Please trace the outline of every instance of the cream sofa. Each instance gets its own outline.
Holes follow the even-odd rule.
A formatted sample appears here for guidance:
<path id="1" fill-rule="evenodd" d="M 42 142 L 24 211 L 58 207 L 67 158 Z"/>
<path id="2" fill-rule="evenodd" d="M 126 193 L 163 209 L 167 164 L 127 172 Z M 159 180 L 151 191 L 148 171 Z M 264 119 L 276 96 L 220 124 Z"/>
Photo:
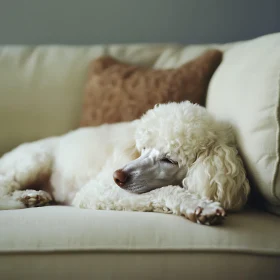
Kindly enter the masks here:
<path id="1" fill-rule="evenodd" d="M 41 208 L 4 211 L 0 211 L 0 279 L 186 279 L 280 279 L 280 218 L 276 215 L 249 207 L 240 213 L 230 214 L 222 226 L 210 227 L 198 225 L 176 216 L 153 213 L 123 212 L 83 210 L 65 206 L 50 206 Z M 76 47 L 62 46 L 0 46 L 0 155 L 21 143 L 53 135 L 60 135 L 78 126 L 87 67 L 90 60 L 104 54 L 109 54 L 127 62 L 159 68 L 175 67 L 197 56 L 208 48 L 215 47 L 224 51 L 224 60 L 212 78 L 208 91 L 207 108 L 221 117 L 231 122 L 235 130 L 241 153 L 245 161 L 253 187 L 261 194 L 265 201 L 263 206 L 272 213 L 279 213 L 279 107 L 280 38 L 280 33 L 270 35 L 250 41 L 221 45 L 125 45 Z"/>

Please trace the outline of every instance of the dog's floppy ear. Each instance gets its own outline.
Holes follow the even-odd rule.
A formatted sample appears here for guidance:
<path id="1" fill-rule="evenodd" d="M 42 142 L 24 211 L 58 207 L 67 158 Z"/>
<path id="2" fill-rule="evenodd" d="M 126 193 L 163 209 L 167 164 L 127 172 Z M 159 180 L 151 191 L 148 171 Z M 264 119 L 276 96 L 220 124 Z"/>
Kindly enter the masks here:
<path id="1" fill-rule="evenodd" d="M 241 159 L 236 148 L 225 144 L 215 143 L 212 147 L 198 154 L 196 161 L 193 163 L 188 171 L 187 175 L 183 182 L 184 187 L 188 188 L 190 191 L 212 200 L 221 202 L 222 206 L 226 209 L 231 210 L 238 210 L 245 205 L 249 192 L 249 186 L 242 160 Z"/>

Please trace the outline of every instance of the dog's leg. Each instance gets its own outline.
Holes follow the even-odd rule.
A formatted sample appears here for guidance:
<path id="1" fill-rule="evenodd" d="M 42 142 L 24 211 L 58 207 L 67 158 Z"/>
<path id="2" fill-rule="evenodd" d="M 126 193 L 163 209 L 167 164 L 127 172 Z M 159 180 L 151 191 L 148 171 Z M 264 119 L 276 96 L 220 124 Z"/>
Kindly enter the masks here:
<path id="1" fill-rule="evenodd" d="M 169 186 L 157 189 L 147 193 L 141 194 L 134 194 L 121 190 L 115 191 L 111 188 L 104 192 L 102 190 L 102 186 L 98 186 L 98 181 L 95 185 L 91 184 L 85 186 L 76 196 L 72 204 L 77 207 L 106 210 L 120 210 L 133 211 L 171 213 L 169 214 L 181 215 L 194 222 L 209 225 L 217 224 L 221 223 L 225 216 L 225 212 L 218 202 L 214 202 L 206 199 L 202 199 L 186 190 L 178 186 Z"/>
<path id="2" fill-rule="evenodd" d="M 3 156 L 0 160 L 0 209 L 6 209 L 23 208 L 42 204 L 51 199 L 47 193 L 40 191 L 27 190 L 25 189 L 35 187 L 47 180 L 51 172 L 53 151 L 57 141 L 56 137 L 30 143 L 21 145 Z"/>
<path id="3" fill-rule="evenodd" d="M 198 195 L 191 193 L 187 190 L 178 186 L 169 186 L 161 188 L 151 191 L 152 192 L 143 195 L 151 196 L 152 206 L 152 211 L 157 212 L 163 212 L 181 215 L 194 222 L 201 224 L 209 225 L 220 224 L 223 220 L 226 214 L 220 203 L 218 202 L 211 201 L 205 198 L 203 199 L 198 196 Z"/>

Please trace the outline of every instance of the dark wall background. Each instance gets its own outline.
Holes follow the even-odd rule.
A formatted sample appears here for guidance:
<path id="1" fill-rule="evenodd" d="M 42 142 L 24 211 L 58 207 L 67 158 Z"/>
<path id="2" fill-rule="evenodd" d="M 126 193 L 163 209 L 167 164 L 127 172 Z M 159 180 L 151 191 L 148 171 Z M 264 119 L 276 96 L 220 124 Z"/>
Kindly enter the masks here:
<path id="1" fill-rule="evenodd" d="M 149 0 L 11 0 L 0 0 L 0 44 L 80 44 L 115 43 L 161 42 L 197 43 L 218 42 L 227 42 L 248 39 L 269 33 L 280 32 L 280 0 Z"/>

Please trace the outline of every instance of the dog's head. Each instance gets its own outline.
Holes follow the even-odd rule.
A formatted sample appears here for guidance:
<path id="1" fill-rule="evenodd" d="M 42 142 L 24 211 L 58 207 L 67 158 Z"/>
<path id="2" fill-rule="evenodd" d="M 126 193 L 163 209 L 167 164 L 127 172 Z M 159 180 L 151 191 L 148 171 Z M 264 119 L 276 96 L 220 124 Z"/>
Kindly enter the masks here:
<path id="1" fill-rule="evenodd" d="M 115 182 L 121 187 L 135 193 L 143 193 L 161 187 L 169 185 L 182 185 L 190 190 L 204 197 L 221 202 L 225 209 L 238 210 L 245 204 L 250 190 L 243 163 L 238 153 L 231 128 L 228 124 L 218 121 L 202 107 L 188 102 L 172 103 L 160 105 L 149 111 L 142 117 L 137 125 L 136 134 L 136 147 L 141 154 L 139 158 L 132 161 L 114 173 Z"/>
<path id="2" fill-rule="evenodd" d="M 140 157 L 132 161 L 114 173 L 114 181 L 121 187 L 135 193 L 143 193 L 163 186 L 172 185 L 182 185 L 182 182 L 186 175 L 190 166 L 195 160 L 199 151 L 207 149 L 215 140 L 215 134 L 210 135 L 213 123 L 210 125 L 212 119 L 203 107 L 188 102 L 176 103 L 162 104 L 149 111 L 142 117 L 137 125 L 136 134 L 135 133 L 136 149 L 141 153 Z"/>

